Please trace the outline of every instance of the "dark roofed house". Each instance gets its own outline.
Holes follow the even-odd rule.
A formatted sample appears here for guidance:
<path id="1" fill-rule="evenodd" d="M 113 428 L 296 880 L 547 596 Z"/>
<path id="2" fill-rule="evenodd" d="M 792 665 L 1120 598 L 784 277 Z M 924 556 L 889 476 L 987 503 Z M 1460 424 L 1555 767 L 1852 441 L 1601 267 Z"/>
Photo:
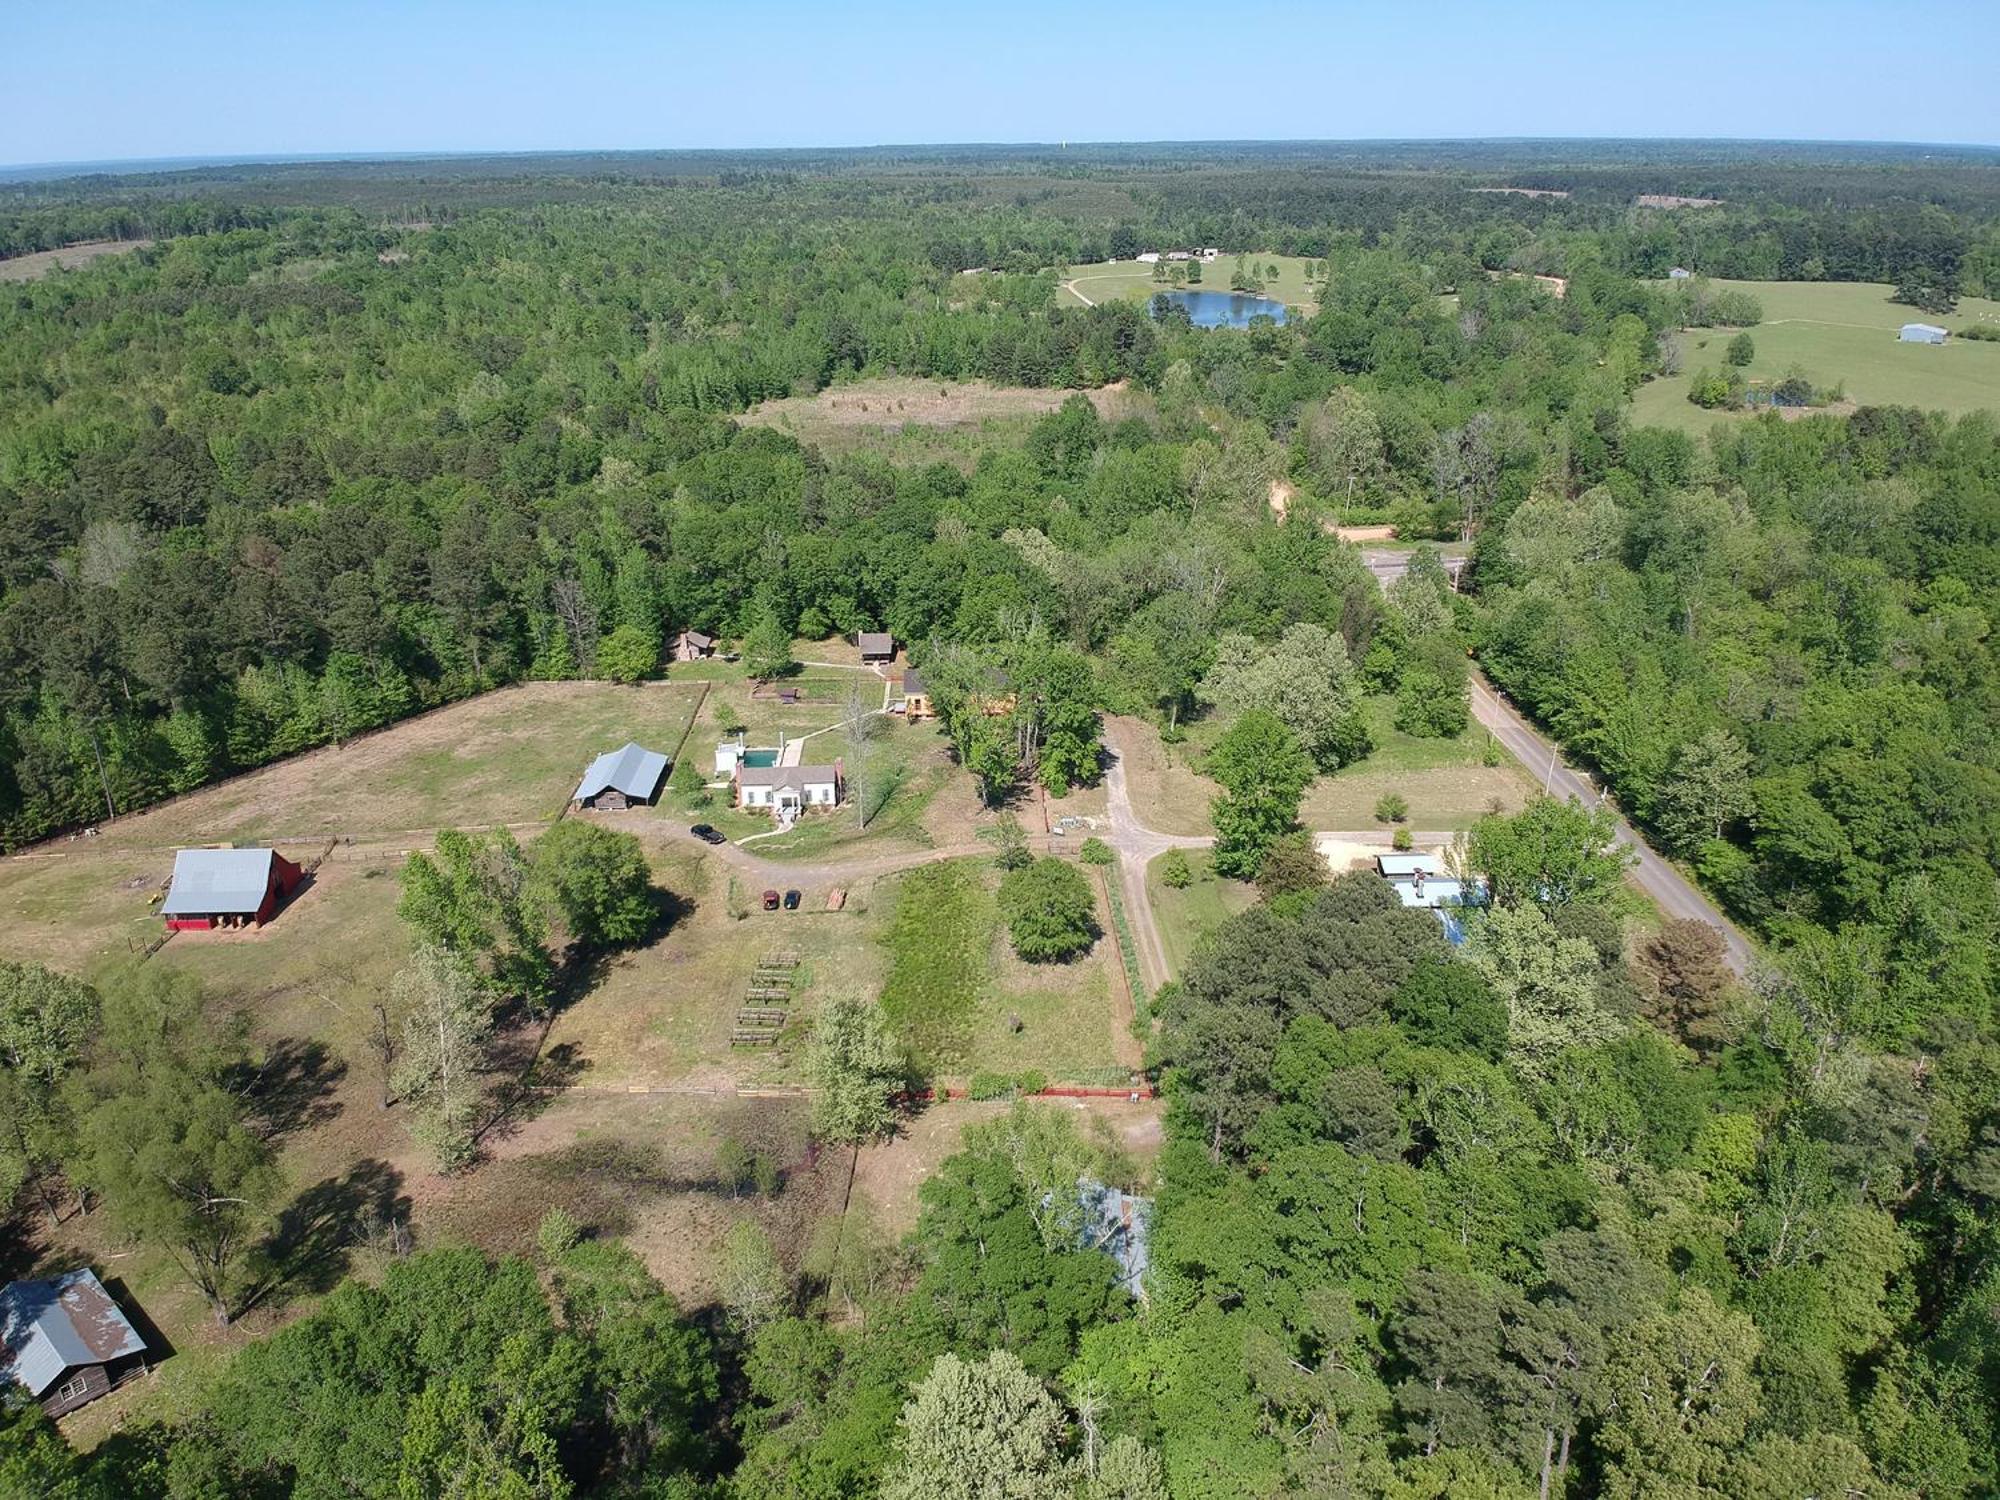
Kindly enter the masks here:
<path id="1" fill-rule="evenodd" d="M 147 1344 L 89 1268 L 81 1268 L 49 1280 L 15 1281 L 0 1289 L 0 1381 L 21 1385 L 53 1418 L 104 1395 L 127 1378 L 146 1371 Z"/>
<path id="2" fill-rule="evenodd" d="M 574 804 L 597 810 L 622 810 L 633 804 L 649 805 L 656 800 L 669 762 L 664 754 L 647 750 L 635 743 L 629 743 L 619 749 L 599 755 L 590 765 L 572 797 Z"/>
<path id="3" fill-rule="evenodd" d="M 176 931 L 260 926 L 273 916 L 284 899 L 297 889 L 304 877 L 301 868 L 270 849 L 203 849 L 178 850 L 169 891 L 160 908 L 169 929 Z"/>
<path id="4" fill-rule="evenodd" d="M 895 644 L 893 635 L 887 632 L 860 632 L 856 638 L 863 664 L 885 664 L 892 661 L 895 655 Z"/>
<path id="5" fill-rule="evenodd" d="M 679 662 L 688 662 L 708 658 L 714 654 L 715 642 L 713 637 L 698 631 L 690 629 L 679 632 L 672 645 L 672 659 Z"/>

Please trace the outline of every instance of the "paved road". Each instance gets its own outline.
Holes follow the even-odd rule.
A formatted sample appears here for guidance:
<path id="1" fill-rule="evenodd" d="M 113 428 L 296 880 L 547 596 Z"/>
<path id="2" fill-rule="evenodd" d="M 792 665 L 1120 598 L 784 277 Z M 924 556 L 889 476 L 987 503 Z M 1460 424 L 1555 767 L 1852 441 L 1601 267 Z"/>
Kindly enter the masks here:
<path id="1" fill-rule="evenodd" d="M 1536 729 L 1476 670 L 1471 679 L 1471 704 L 1475 717 L 1555 795 L 1573 797 L 1588 806 L 1596 806 L 1603 796 L 1587 778 L 1562 762 L 1554 745 Z M 1671 917 L 1700 919 L 1717 927 L 1723 934 L 1727 959 L 1738 976 L 1748 978 L 1756 962 L 1755 951 L 1745 936 L 1696 888 L 1640 838 L 1621 816 L 1616 824 L 1617 841 L 1634 851 L 1637 861 L 1629 876 Z"/>

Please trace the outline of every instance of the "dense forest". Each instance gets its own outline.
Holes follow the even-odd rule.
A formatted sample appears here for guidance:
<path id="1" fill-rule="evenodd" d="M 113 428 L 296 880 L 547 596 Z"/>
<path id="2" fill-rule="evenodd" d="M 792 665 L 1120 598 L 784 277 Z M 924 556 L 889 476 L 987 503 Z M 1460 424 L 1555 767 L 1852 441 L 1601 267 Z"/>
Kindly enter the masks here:
<path id="1" fill-rule="evenodd" d="M 1744 991 L 1685 930 L 1626 954 L 1601 827 L 1544 806 L 1474 831 L 1499 899 L 1459 955 L 1372 878 L 1267 877 L 1264 902 L 1217 931 L 1155 1005 L 1154 1066 L 1170 1101 L 1148 1300 L 1133 1303 L 1051 1203 L 1102 1148 L 1017 1115 L 975 1134 L 932 1183 L 906 1245 L 863 1244 L 783 1289 L 754 1274 L 727 1329 L 692 1323 L 620 1247 L 547 1225 L 534 1262 L 427 1248 L 246 1353 L 207 1409 L 75 1461 L 35 1417 L 8 1416 L 0 1469 L 29 1494 L 427 1494 L 454 1468 L 503 1495 L 956 1495 L 968 1462 L 1017 1474 L 1019 1496 L 1992 1495 L 2000 1485 L 2000 1025 L 1992 953 L 2000 932 L 2000 418 L 1889 408 L 1739 423 L 1703 438 L 1632 426 L 1628 400 L 1709 292 L 1663 275 L 1886 281 L 1929 269 L 1965 293 L 2000 294 L 2000 195 L 1989 157 L 1891 164 L 1859 149 L 1645 156 L 1610 148 L 1365 157 L 1233 150 L 447 162 L 434 171 L 320 164 L 12 185 L 0 203 L 0 250 L 136 234 L 158 243 L 0 293 L 0 846 L 15 847 L 505 682 L 658 672 L 673 630 L 780 641 L 887 627 L 940 673 L 1038 659 L 1099 710 L 1234 720 L 1209 769 L 1332 771 L 1366 749 L 1337 707 L 1280 724 L 1257 707 L 1307 662 L 1396 697 L 1399 726 L 1462 726 L 1467 656 L 1600 776 L 1623 810 L 1762 940 L 1768 962 Z M 900 462 L 733 421 L 754 404 L 876 375 L 1126 392 L 1109 420 L 1088 400 Z M 1057 269 L 1158 243 L 1219 244 L 1319 262 L 1317 310 L 1288 324 L 1203 332 L 1127 304 L 1062 306 Z M 1386 598 L 1326 518 L 1473 542 L 1463 593 L 1424 561 Z M 1089 779 L 1085 758 L 982 762 L 959 750 L 995 802 L 1015 775 Z M 1638 192 L 1721 197 L 1698 212 L 1633 208 Z"/>

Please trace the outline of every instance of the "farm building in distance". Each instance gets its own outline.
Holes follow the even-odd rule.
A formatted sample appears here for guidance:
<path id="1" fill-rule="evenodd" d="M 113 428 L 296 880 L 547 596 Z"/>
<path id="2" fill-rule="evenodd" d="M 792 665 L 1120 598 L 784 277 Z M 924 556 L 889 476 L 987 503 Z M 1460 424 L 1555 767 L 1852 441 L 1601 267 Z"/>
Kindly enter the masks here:
<path id="1" fill-rule="evenodd" d="M 1675 266 L 1669 269 L 1668 276 L 1670 280 L 1683 280 L 1690 279 L 1692 274 L 1689 269 L 1679 266 Z"/>
<path id="2" fill-rule="evenodd" d="M 89 1268 L 82 1268 L 51 1279 L 16 1281 L 0 1289 L 0 1384 L 19 1384 L 54 1418 L 88 1403 L 146 1369 L 147 1344 Z"/>
<path id="3" fill-rule="evenodd" d="M 713 637 L 699 631 L 688 629 L 680 632 L 675 638 L 671 647 L 671 660 L 684 663 L 713 657 L 716 643 Z"/>
<path id="4" fill-rule="evenodd" d="M 1943 345 L 1949 337 L 1948 330 L 1940 326 L 1917 322 L 1903 324 L 1899 332 L 1899 341 Z"/>
<path id="5" fill-rule="evenodd" d="M 811 808 L 829 808 L 838 804 L 841 798 L 842 772 L 840 765 L 781 765 L 759 766 L 740 762 L 735 773 L 736 805 L 740 808 L 768 811 L 785 818 Z"/>
<path id="6" fill-rule="evenodd" d="M 647 750 L 635 743 L 629 743 L 619 749 L 599 755 L 589 766 L 571 799 L 577 805 L 595 810 L 622 810 L 633 804 L 648 805 L 655 801 L 667 769 L 667 756 Z"/>
<path id="7" fill-rule="evenodd" d="M 895 658 L 896 650 L 893 636 L 887 632 L 860 632 L 857 636 L 857 643 L 863 663 L 873 665 L 890 663 Z"/>
<path id="8" fill-rule="evenodd" d="M 304 878 L 300 867 L 270 849 L 207 848 L 178 850 L 169 890 L 160 908 L 169 930 L 177 931 L 260 926 L 271 918 L 286 897 L 293 893 Z"/>

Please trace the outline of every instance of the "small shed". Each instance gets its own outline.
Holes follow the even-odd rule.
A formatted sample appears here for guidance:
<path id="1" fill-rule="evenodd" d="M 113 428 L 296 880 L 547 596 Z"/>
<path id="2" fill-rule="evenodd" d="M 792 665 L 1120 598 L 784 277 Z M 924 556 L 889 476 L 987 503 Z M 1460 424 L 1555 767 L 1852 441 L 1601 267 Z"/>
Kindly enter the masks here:
<path id="1" fill-rule="evenodd" d="M 688 629 L 680 632 L 672 642 L 671 655 L 673 660 L 679 662 L 689 662 L 713 657 L 715 649 L 715 638 L 700 631 Z"/>
<path id="2" fill-rule="evenodd" d="M 885 632 L 860 632 L 857 636 L 857 643 L 863 664 L 885 664 L 892 661 L 895 655 L 895 643 L 892 634 Z"/>
<path id="3" fill-rule="evenodd" d="M 906 669 L 902 675 L 902 687 L 905 715 L 908 720 L 914 721 L 929 717 L 933 712 L 929 689 L 921 675 L 913 669 Z"/>
<path id="4" fill-rule="evenodd" d="M 667 756 L 628 742 L 620 749 L 599 755 L 590 765 L 572 797 L 572 803 L 595 810 L 622 810 L 633 804 L 648 805 L 656 800 L 667 769 Z"/>
<path id="5" fill-rule="evenodd" d="M 0 1289 L 0 1383 L 17 1383 L 54 1418 L 102 1396 L 127 1379 L 145 1372 L 148 1345 L 87 1266 L 51 1279 L 15 1281 Z"/>
<path id="6" fill-rule="evenodd" d="M 1949 336 L 1948 330 L 1940 326 L 1917 322 L 1903 324 L 1899 332 L 1899 341 L 1939 345 L 1945 344 Z"/>
<path id="7" fill-rule="evenodd" d="M 169 930 L 178 931 L 260 926 L 274 915 L 282 902 L 297 889 L 304 878 L 302 868 L 270 849 L 203 848 L 178 850 L 168 893 L 160 908 Z"/>
<path id="8" fill-rule="evenodd" d="M 1689 280 L 1692 274 L 1688 268 L 1679 266 L 1673 266 L 1668 273 L 1669 280 Z"/>

